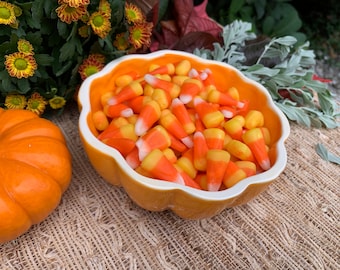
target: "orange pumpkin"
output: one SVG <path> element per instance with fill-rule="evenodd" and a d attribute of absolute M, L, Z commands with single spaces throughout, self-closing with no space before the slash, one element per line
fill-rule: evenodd
<path fill-rule="evenodd" d="M 32 225 L 40 222 L 46 218 L 60 203 L 61 197 L 70 183 L 72 172 L 71 156 L 62 133 L 58 127 L 50 121 L 40 117 L 30 111 L 24 110 L 5 110 L 0 108 L 0 244 L 16 238 L 26 232 Z"/>

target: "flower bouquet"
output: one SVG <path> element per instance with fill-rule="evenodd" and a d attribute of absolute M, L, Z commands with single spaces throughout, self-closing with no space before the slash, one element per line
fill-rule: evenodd
<path fill-rule="evenodd" d="M 0 106 L 7 108 L 25 108 L 35 112 L 40 115 L 48 110 L 55 110 L 62 111 L 67 101 L 72 99 L 82 81 L 89 76 L 103 68 L 106 63 L 125 54 L 133 52 L 143 52 L 149 47 L 153 24 L 147 21 L 145 15 L 141 9 L 135 5 L 119 0 L 110 1 L 106 0 L 53 0 L 49 1 L 39 0 L 31 1 L 18 0 L 14 1 L 0 1 Z"/>

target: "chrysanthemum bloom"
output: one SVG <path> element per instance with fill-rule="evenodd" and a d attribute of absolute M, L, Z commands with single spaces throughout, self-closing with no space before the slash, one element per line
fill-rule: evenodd
<path fill-rule="evenodd" d="M 77 21 L 83 16 L 87 13 L 87 6 L 84 6 L 72 7 L 67 4 L 63 3 L 56 9 L 57 14 L 61 21 L 66 22 L 64 23 L 70 24 L 73 22 Z"/>
<path fill-rule="evenodd" d="M 100 0 L 99 7 L 98 6 L 98 11 L 102 13 L 105 16 L 110 19 L 111 17 L 111 8 L 110 3 L 106 0 Z"/>
<path fill-rule="evenodd" d="M 140 8 L 133 4 L 129 3 L 125 3 L 125 15 L 128 22 L 129 23 L 134 23 L 132 24 L 140 23 L 145 21 L 145 17 L 143 13 L 140 9 Z"/>
<path fill-rule="evenodd" d="M 37 115 L 41 115 L 45 110 L 47 103 L 47 101 L 38 93 L 36 92 L 31 95 L 31 96 L 28 100 L 26 109 L 31 111 L 37 114 Z"/>
<path fill-rule="evenodd" d="M 82 80 L 84 80 L 88 77 L 98 72 L 103 69 L 104 65 L 104 64 L 92 57 L 88 58 L 86 58 L 79 67 L 78 71 L 80 75 Z"/>
<path fill-rule="evenodd" d="M 97 53 L 92 53 L 94 54 L 90 54 L 88 57 L 88 59 L 93 59 L 99 62 L 100 63 L 105 63 L 105 56 L 103 54 Z"/>
<path fill-rule="evenodd" d="M 122 51 L 127 49 L 129 47 L 129 43 L 127 37 L 126 38 L 126 33 L 122 32 L 124 33 L 117 34 L 114 42 L 113 43 L 113 44 L 117 49 Z"/>
<path fill-rule="evenodd" d="M 62 108 L 66 103 L 66 101 L 64 97 L 58 96 L 56 96 L 54 97 L 48 101 L 51 108 L 56 109 Z"/>
<path fill-rule="evenodd" d="M 136 24 L 130 27 L 129 28 L 129 42 L 133 45 L 135 49 L 141 48 L 143 45 L 148 46 L 146 47 L 150 46 L 151 40 L 151 35 L 153 24 L 151 23 L 146 22 L 144 23 Z"/>
<path fill-rule="evenodd" d="M 15 23 L 16 22 L 16 18 L 15 14 L 14 7 L 13 5 L 3 1 L 0 1 L 0 24 L 10 25 Z"/>
<path fill-rule="evenodd" d="M 32 45 L 29 41 L 23 39 L 19 39 L 19 41 L 17 43 L 18 51 L 26 54 L 31 54 L 31 55 L 35 53 L 33 51 L 34 49 Z"/>
<path fill-rule="evenodd" d="M 13 4 L 12 5 L 12 6 L 14 10 L 15 16 L 18 17 L 22 15 L 22 9 L 20 7 Z"/>
<path fill-rule="evenodd" d="M 78 33 L 81 37 L 85 38 L 89 37 L 90 31 L 90 27 L 88 25 L 84 25 L 78 28 Z"/>
<path fill-rule="evenodd" d="M 35 71 L 37 68 L 37 64 L 35 59 L 32 54 L 28 54 L 21 52 L 16 52 L 9 55 L 6 55 L 5 65 L 8 72 L 10 76 L 15 77 L 19 79 L 23 78 L 27 78 L 33 76 Z"/>
<path fill-rule="evenodd" d="M 100 38 L 104 38 L 107 36 L 111 29 L 111 23 L 109 19 L 103 13 L 99 12 L 95 12 L 91 14 L 88 24 L 90 24 L 94 33 L 100 37 Z"/>
<path fill-rule="evenodd" d="M 75 7 L 76 8 L 80 6 L 85 6 L 89 4 L 90 4 L 90 0 L 59 0 L 58 3 L 60 4 L 65 3 L 63 4 L 67 4 L 71 7 Z"/>
<path fill-rule="evenodd" d="M 24 95 L 14 94 L 10 94 L 12 95 L 7 95 L 5 99 L 5 103 L 4 105 L 9 109 L 24 109 L 26 105 L 26 99 Z"/>

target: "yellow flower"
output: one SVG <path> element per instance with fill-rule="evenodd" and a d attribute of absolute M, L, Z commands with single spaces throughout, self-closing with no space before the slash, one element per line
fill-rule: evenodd
<path fill-rule="evenodd" d="M 145 17 L 142 11 L 136 5 L 129 3 L 125 3 L 125 15 L 128 22 L 129 23 L 134 23 L 132 24 L 140 23 L 145 21 Z"/>
<path fill-rule="evenodd" d="M 74 7 L 67 5 L 69 4 L 62 3 L 56 10 L 57 14 L 61 21 L 70 24 L 73 22 L 77 21 L 80 19 L 87 13 L 86 6 L 82 6 Z"/>
<path fill-rule="evenodd" d="M 144 45 L 148 47 L 151 43 L 151 39 L 152 23 L 150 23 L 144 22 L 146 23 L 136 24 L 134 25 L 129 28 L 129 34 L 130 32 L 129 38 L 129 42 L 133 45 L 135 49 L 141 48 Z"/>
<path fill-rule="evenodd" d="M 89 4 L 90 4 L 90 0 L 58 0 L 59 4 L 63 4 L 62 3 L 69 5 L 71 7 L 79 8 L 77 7 L 81 6 L 85 6 Z"/>
<path fill-rule="evenodd" d="M 80 75 L 82 80 L 84 80 L 88 77 L 100 71 L 104 66 L 105 65 L 93 57 L 89 57 L 85 59 L 84 59 L 82 63 L 79 67 L 78 71 Z"/>
<path fill-rule="evenodd" d="M 30 54 L 26 54 L 22 52 L 16 52 L 9 55 L 6 55 L 5 65 L 8 72 L 10 76 L 15 77 L 19 79 L 23 78 L 27 78 L 33 76 L 35 71 L 37 68 L 37 64 L 34 57 Z"/>
<path fill-rule="evenodd" d="M 99 12 L 100 12 L 105 16 L 108 18 L 111 18 L 111 8 L 110 3 L 106 0 L 100 0 L 99 6 L 98 8 Z"/>
<path fill-rule="evenodd" d="M 26 105 L 26 99 L 24 95 L 14 94 L 12 95 L 7 95 L 5 99 L 5 106 L 9 109 L 24 109 Z"/>
<path fill-rule="evenodd" d="M 90 24 L 94 33 L 100 37 L 100 38 L 104 38 L 107 36 L 111 29 L 111 23 L 109 19 L 101 12 L 95 12 L 91 14 L 88 24 Z"/>
<path fill-rule="evenodd" d="M 129 47 L 129 43 L 126 37 L 126 33 L 122 32 L 124 33 L 117 34 L 114 43 L 113 41 L 113 45 L 119 50 L 123 50 L 122 51 L 127 49 Z"/>
<path fill-rule="evenodd" d="M 28 41 L 23 39 L 19 39 L 18 44 L 17 42 L 18 46 L 18 51 L 26 54 L 34 54 L 33 49 L 34 51 L 32 44 Z"/>
<path fill-rule="evenodd" d="M 39 93 L 35 92 L 34 92 L 28 100 L 26 109 L 31 111 L 37 114 L 37 115 L 41 115 L 44 111 L 46 107 L 47 103 L 47 102 Z"/>
<path fill-rule="evenodd" d="M 54 97 L 48 101 L 51 108 L 56 109 L 62 108 L 66 103 L 66 101 L 64 97 L 56 96 Z"/>
<path fill-rule="evenodd" d="M 12 5 L 14 10 L 15 16 L 18 17 L 22 15 L 22 9 L 19 7 L 15 5 Z"/>
<path fill-rule="evenodd" d="M 16 18 L 15 14 L 14 5 L 10 4 L 6 2 L 0 1 L 0 24 L 10 25 L 15 23 L 16 22 Z"/>

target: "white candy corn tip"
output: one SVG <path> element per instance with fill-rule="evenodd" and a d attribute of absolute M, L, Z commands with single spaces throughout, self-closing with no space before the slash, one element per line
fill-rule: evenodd
<path fill-rule="evenodd" d="M 226 110 L 221 110 L 221 111 L 225 118 L 232 118 L 234 115 L 234 113 L 230 111 Z"/>
<path fill-rule="evenodd" d="M 117 103 L 117 101 L 115 97 L 110 97 L 112 98 L 108 99 L 107 104 L 110 105 L 116 105 Z"/>
<path fill-rule="evenodd" d="M 150 74 L 146 74 L 144 77 L 144 79 L 147 83 L 151 85 L 155 83 L 155 77 L 154 76 Z"/>
<path fill-rule="evenodd" d="M 179 98 L 182 103 L 185 104 L 189 103 L 192 99 L 192 96 L 183 94 L 181 94 Z"/>
<path fill-rule="evenodd" d="M 267 160 L 263 160 L 263 161 L 259 163 L 260 167 L 264 170 L 269 170 L 271 166 L 270 165 L 270 161 L 268 158 Z"/>
<path fill-rule="evenodd" d="M 129 117 L 133 115 L 134 113 L 132 109 L 131 108 L 127 108 L 121 111 L 121 116 L 124 117 Z"/>
<path fill-rule="evenodd" d="M 138 156 L 140 161 L 142 161 L 147 155 L 150 151 L 150 149 L 143 139 L 141 138 L 137 140 L 135 144 L 138 149 Z"/>
<path fill-rule="evenodd" d="M 236 106 L 238 106 L 236 107 L 242 109 L 245 105 L 246 104 L 242 102 L 238 102 Z"/>
<path fill-rule="evenodd" d="M 188 136 L 183 138 L 182 137 L 181 142 L 183 142 L 183 144 L 185 144 L 188 148 L 192 148 L 193 147 L 193 143 L 192 139 Z"/>
<path fill-rule="evenodd" d="M 142 136 L 148 129 L 148 128 L 145 124 L 143 119 L 137 119 L 136 123 L 135 124 L 135 134 L 138 136 Z"/>

